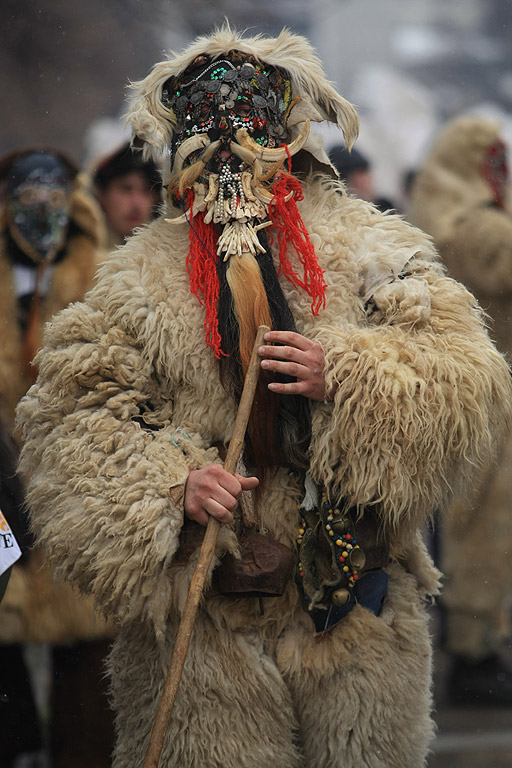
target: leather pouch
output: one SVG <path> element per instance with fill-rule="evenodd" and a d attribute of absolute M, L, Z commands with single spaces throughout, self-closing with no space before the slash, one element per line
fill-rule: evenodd
<path fill-rule="evenodd" d="M 295 566 L 295 555 L 288 547 L 270 537 L 257 532 L 254 528 L 244 529 L 239 539 L 241 558 L 237 559 L 228 553 L 222 558 L 221 563 L 214 572 L 214 583 L 221 594 L 233 597 L 276 597 L 282 595 L 292 577 Z"/>

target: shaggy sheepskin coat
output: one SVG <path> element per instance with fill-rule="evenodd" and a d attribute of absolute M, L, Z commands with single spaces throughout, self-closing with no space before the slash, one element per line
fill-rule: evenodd
<path fill-rule="evenodd" d="M 27 563 L 13 567 L 8 587 L 0 608 L 0 643 L 63 643 L 105 635 L 105 621 L 94 612 L 91 599 L 80 599 L 68 583 L 55 583 L 51 569 L 45 566 L 42 550 L 37 549 L 30 553 Z M 71 197 L 71 220 L 79 229 L 68 239 L 65 257 L 55 265 L 48 291 L 42 302 L 41 313 L 41 326 L 55 314 L 72 302 L 79 301 L 92 285 L 98 262 L 98 245 L 104 237 L 102 213 L 92 197 L 87 193 L 83 179 L 79 175 Z M 12 262 L 8 257 L 0 239 L 0 321 L 3 332 L 0 353 L 0 412 L 5 425 L 13 425 L 16 404 L 32 383 L 21 365 L 23 339 L 18 322 Z"/>
<path fill-rule="evenodd" d="M 393 215 L 382 215 L 369 204 L 347 197 L 340 185 L 322 178 L 305 182 L 301 212 L 328 282 L 326 309 L 313 317 L 308 296 L 279 276 L 299 331 L 324 345 L 326 385 L 337 389 L 333 402 L 312 402 L 311 473 L 339 487 L 354 504 L 372 504 L 391 539 L 388 594 L 379 618 L 359 605 L 329 632 L 316 636 L 313 623 L 301 607 L 295 583 L 290 583 L 283 597 L 266 599 L 263 617 L 255 598 L 227 599 L 210 586 L 201 605 L 160 763 L 161 767 L 258 768 L 270 762 L 284 768 L 420 768 L 433 735 L 431 719 L 431 650 L 424 596 L 436 592 L 439 580 L 417 532 L 428 516 L 446 503 L 451 487 L 492 451 L 511 393 L 507 366 L 490 342 L 474 299 L 464 288 L 445 276 L 428 238 Z M 237 406 L 220 385 L 217 362 L 204 340 L 204 308 L 191 294 L 185 261 L 189 243 L 186 225 L 170 225 L 163 217 L 142 230 L 107 259 L 85 301 L 66 308 L 47 327 L 38 380 L 20 404 L 18 413 L 25 437 L 21 466 L 28 483 L 34 530 L 58 571 L 121 623 L 109 663 L 118 737 L 113 765 L 117 768 L 142 766 L 169 661 L 173 641 L 197 557 L 201 532 L 187 557 L 180 548 L 184 512 L 169 489 L 186 481 L 189 470 L 220 460 L 214 442 L 229 443 Z M 294 549 L 301 489 L 295 475 L 280 468 L 259 497 L 263 524 L 273 536 Z M 217 555 L 233 547 L 232 531 L 222 528 Z M 141 429 L 140 414 L 157 429 Z"/>
<path fill-rule="evenodd" d="M 492 120 L 467 115 L 449 123 L 438 138 L 418 175 L 413 192 L 409 218 L 431 235 L 450 274 L 470 289 L 491 318 L 491 335 L 495 338 L 498 349 L 510 359 L 512 350 L 512 210 L 498 207 L 492 190 L 482 171 L 485 155 L 500 140 L 500 126 Z M 453 503 L 449 517 L 441 521 L 442 569 L 447 578 L 442 599 L 451 613 L 447 629 L 447 647 L 453 652 L 477 658 L 498 650 L 501 640 L 512 635 L 510 600 L 512 592 L 512 474 L 510 470 L 512 458 L 512 436 L 508 434 L 499 449 L 498 462 L 489 461 L 478 475 L 474 495 L 466 494 Z"/>

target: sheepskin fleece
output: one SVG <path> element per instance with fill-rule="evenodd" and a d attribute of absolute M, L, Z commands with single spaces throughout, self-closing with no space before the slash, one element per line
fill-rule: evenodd
<path fill-rule="evenodd" d="M 270 763 L 286 768 L 421 768 L 434 732 L 431 720 L 431 650 L 424 596 L 437 591 L 438 578 L 417 532 L 430 514 L 448 501 L 451 484 L 470 473 L 491 452 L 508 414 L 512 392 L 506 364 L 490 342 L 475 301 L 464 288 L 445 276 L 429 239 L 394 215 L 383 215 L 367 203 L 347 197 L 340 185 L 322 178 L 307 181 L 301 211 L 327 281 L 327 307 L 314 318 L 308 296 L 281 276 L 281 284 L 300 331 L 325 345 L 327 388 L 337 386 L 333 402 L 313 403 L 312 473 L 340 487 L 354 505 L 373 504 L 392 541 L 389 590 L 380 618 L 358 606 L 330 632 L 317 637 L 292 583 L 283 597 L 267 599 L 262 617 L 256 599 L 225 599 L 210 586 L 198 614 L 181 685 L 160 762 L 161 767 L 257 768 Z M 183 518 L 168 489 L 185 481 L 189 470 L 219 460 L 214 442 L 229 442 L 237 407 L 219 384 L 217 362 L 204 340 L 204 307 L 191 295 L 185 261 L 189 245 L 186 225 L 171 225 L 162 218 L 144 228 L 107 259 L 84 302 L 66 308 L 47 326 L 45 347 L 39 355 L 40 375 L 17 410 L 25 438 L 20 467 L 27 479 L 34 529 L 57 571 L 122 622 L 110 658 L 113 703 L 116 711 L 118 740 L 114 768 L 141 767 L 198 550 L 187 561 L 178 550 Z M 294 548 L 301 491 L 296 477 L 281 467 L 264 489 L 259 502 L 264 527 L 279 540 Z M 133 419 L 143 408 L 158 430 L 146 432 Z M 233 546 L 231 530 L 223 528 L 217 554 Z M 371 282 L 374 311 L 370 316 L 363 305 Z"/>
<path fill-rule="evenodd" d="M 173 111 L 166 108 L 162 102 L 162 89 L 168 79 L 182 74 L 198 55 L 206 53 L 214 58 L 219 58 L 234 50 L 251 55 L 271 66 L 284 69 L 289 76 L 295 103 L 287 120 L 287 125 L 291 141 L 295 138 L 305 120 L 320 122 L 326 120 L 335 124 L 342 130 L 347 146 L 351 148 L 359 132 L 359 119 L 353 106 L 337 92 L 327 78 L 316 52 L 307 39 L 284 29 L 275 39 L 261 35 L 247 36 L 234 29 L 227 22 L 210 35 L 199 37 L 178 54 L 170 53 L 168 60 L 157 63 L 145 79 L 131 84 L 132 93 L 127 116 L 138 142 L 142 142 L 145 158 L 152 154 L 158 158 L 164 152 L 164 184 L 168 173 L 166 157 L 176 123 Z M 326 168 L 333 169 L 323 147 L 312 134 L 304 146 L 304 151 Z"/>
<path fill-rule="evenodd" d="M 512 353 L 512 212 L 493 206 L 494 196 L 480 169 L 487 151 L 500 137 L 500 125 L 484 118 L 467 116 L 450 122 L 439 136 L 417 178 L 412 197 L 411 220 L 432 235 L 449 273 L 469 287 L 489 316 L 490 329 L 498 348 L 509 360 Z M 450 650 L 477 658 L 497 649 L 502 639 L 511 635 L 510 590 L 512 583 L 512 474 L 510 470 L 512 459 L 512 437 L 508 435 L 499 449 L 497 461 L 490 460 L 476 477 L 474 492 L 466 487 L 464 495 L 453 504 L 449 518 L 441 521 L 442 569 L 447 578 L 443 598 L 449 610 L 447 645 Z"/>
<path fill-rule="evenodd" d="M 44 563 L 41 551 L 34 551 L 25 566 L 14 565 L 6 593 L 0 607 L 0 643 L 66 643 L 80 639 L 87 639 L 111 634 L 112 630 L 94 610 L 92 600 L 83 598 L 67 583 L 55 581 L 51 570 Z M 41 306 L 41 325 L 68 304 L 80 300 L 92 285 L 97 265 L 97 248 L 104 236 L 102 213 L 92 197 L 86 191 L 83 178 L 79 176 L 76 180 L 71 199 L 71 220 L 83 230 L 69 239 L 65 258 L 55 266 L 48 292 Z M 22 340 L 17 318 L 12 266 L 0 238 L 0 322 L 3 330 L 0 351 L 0 411 L 5 423 L 13 427 L 15 406 L 31 384 L 20 365 Z"/>

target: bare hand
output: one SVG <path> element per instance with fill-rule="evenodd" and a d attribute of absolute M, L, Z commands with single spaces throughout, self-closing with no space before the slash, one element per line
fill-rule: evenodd
<path fill-rule="evenodd" d="M 285 346 L 261 346 L 258 351 L 260 356 L 264 358 L 260 364 L 263 369 L 274 371 L 296 378 L 295 382 L 287 383 L 273 382 L 268 385 L 269 389 L 277 393 L 297 395 L 299 394 L 311 399 L 321 401 L 326 399 L 326 389 L 324 377 L 324 353 L 321 345 L 296 332 L 286 331 L 271 331 L 264 335 L 265 341 L 277 343 Z"/>
<path fill-rule="evenodd" d="M 250 490 L 256 487 L 260 481 L 255 477 L 244 477 L 238 474 L 234 476 L 228 472 L 219 464 L 213 464 L 201 469 L 195 470 L 190 470 L 186 486 L 184 503 L 185 513 L 188 517 L 206 527 L 210 515 L 214 517 L 222 524 L 230 524 L 233 520 L 233 513 L 243 490 Z"/>

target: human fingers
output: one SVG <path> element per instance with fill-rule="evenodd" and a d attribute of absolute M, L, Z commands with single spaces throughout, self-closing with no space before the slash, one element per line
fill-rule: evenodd
<path fill-rule="evenodd" d="M 190 470 L 185 488 L 184 506 L 186 515 L 203 525 L 207 523 L 207 517 L 204 512 L 209 512 L 223 522 L 227 519 L 230 523 L 232 519 L 231 513 L 235 509 L 238 497 L 241 493 L 242 489 L 240 482 L 219 465 L 210 465 L 204 468 Z"/>
<path fill-rule="evenodd" d="M 315 343 L 303 335 L 293 331 L 270 331 L 264 334 L 264 340 L 270 344 L 279 344 L 292 346 L 298 349 L 307 350 Z"/>
<path fill-rule="evenodd" d="M 205 528 L 208 525 L 209 515 L 204 509 L 200 508 L 195 511 L 185 509 L 185 513 L 188 518 L 196 522 Z"/>
<path fill-rule="evenodd" d="M 268 384 L 269 390 L 279 394 L 301 395 L 316 400 L 324 400 L 326 391 L 324 372 L 324 357 L 323 350 L 320 344 L 306 352 L 300 352 L 303 362 L 299 363 L 291 361 L 272 360 L 264 359 L 261 363 L 262 368 L 288 377 L 293 381 L 273 381 Z"/>
<path fill-rule="evenodd" d="M 230 525 L 233 521 L 233 513 L 221 503 L 219 503 L 216 499 L 210 498 L 205 501 L 204 511 L 209 515 L 216 518 L 222 525 Z"/>
<path fill-rule="evenodd" d="M 325 399 L 325 383 L 323 379 L 316 378 L 314 379 L 300 380 L 289 382 L 272 382 L 268 384 L 268 389 L 277 394 L 292 395 L 301 395 L 309 399 L 321 401 Z"/>
<path fill-rule="evenodd" d="M 248 477 L 244 477 L 237 474 L 237 478 L 238 478 L 242 488 L 245 492 L 247 490 L 251 490 L 255 488 L 259 485 L 259 481 L 257 477 L 252 476 Z"/>
<path fill-rule="evenodd" d="M 270 370 L 277 373 L 303 381 L 311 377 L 308 367 L 294 362 L 271 360 L 262 360 L 261 367 L 265 370 Z"/>

